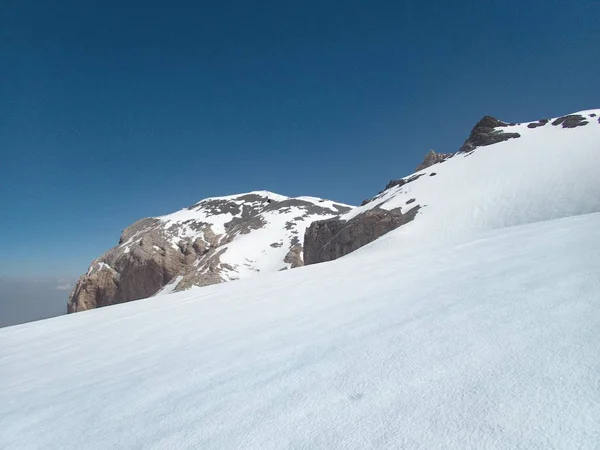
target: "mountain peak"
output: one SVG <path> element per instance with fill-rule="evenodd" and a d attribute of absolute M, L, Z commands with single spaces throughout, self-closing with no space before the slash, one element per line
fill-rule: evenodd
<path fill-rule="evenodd" d="M 507 132 L 503 129 L 516 125 L 501 121 L 491 116 L 487 115 L 480 119 L 472 130 L 469 136 L 463 145 L 459 150 L 459 152 L 469 152 L 478 147 L 485 146 L 512 139 L 522 137 L 519 133 L 512 132 Z"/>
<path fill-rule="evenodd" d="M 283 270 L 303 265 L 303 241 L 305 229 L 315 220 L 330 218 L 348 211 L 353 207 L 314 197 L 301 197 L 293 198 L 262 190 L 219 197 L 206 198 L 189 207 L 166 215 L 139 220 L 124 230 L 118 245 L 93 262 L 86 275 L 80 277 L 69 299 L 69 311 L 73 312 L 180 290 L 248 277 L 259 273 Z"/>
<path fill-rule="evenodd" d="M 233 201 L 252 201 L 255 199 L 264 199 L 276 201 L 281 201 L 286 199 L 290 197 L 282 195 L 266 190 L 258 190 L 224 196 L 212 197 L 201 200 L 199 203 L 216 200 Z"/>

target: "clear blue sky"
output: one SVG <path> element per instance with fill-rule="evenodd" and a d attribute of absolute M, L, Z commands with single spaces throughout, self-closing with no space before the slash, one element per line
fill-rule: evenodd
<path fill-rule="evenodd" d="M 456 151 L 482 114 L 519 122 L 600 106 L 600 4 L 597 0 L 388 2 L 374 1 L 218 1 L 168 2 L 3 0 L 0 15 L 0 276 L 39 277 L 70 277 L 84 272 L 91 260 L 115 244 L 122 229 L 140 217 L 167 213 L 209 196 L 264 189 L 288 195 L 314 195 L 356 204 L 380 190 L 390 179 L 409 174 L 429 149 Z"/>

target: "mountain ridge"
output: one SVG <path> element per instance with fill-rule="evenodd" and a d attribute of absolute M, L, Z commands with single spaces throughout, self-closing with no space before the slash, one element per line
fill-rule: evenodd
<path fill-rule="evenodd" d="M 569 216 L 574 211 L 594 212 L 600 209 L 600 187 L 595 183 L 596 171 L 589 161 L 597 157 L 597 150 L 600 139 L 600 122 L 596 122 L 600 110 L 586 110 L 559 117 L 534 122 L 508 123 L 487 115 L 479 120 L 460 149 L 453 153 L 437 153 L 430 151 L 414 173 L 402 178 L 390 181 L 381 192 L 347 213 L 331 218 L 313 222 L 305 234 L 306 261 L 311 264 L 330 261 L 346 255 L 378 239 L 391 239 L 396 236 L 394 244 L 403 247 L 461 239 L 473 232 L 522 224 L 534 220 L 544 220 Z M 562 188 L 559 181 L 572 184 L 569 192 Z M 562 202 L 560 197 L 570 197 L 571 202 Z M 589 199 L 588 192 L 597 192 Z M 537 177 L 537 183 L 530 182 Z"/>
<path fill-rule="evenodd" d="M 142 219 L 124 229 L 118 245 L 94 261 L 87 273 L 79 279 L 69 298 L 68 311 L 73 312 L 237 279 L 336 259 L 365 246 L 399 228 L 412 237 L 403 238 L 403 245 L 458 237 L 478 227 L 472 224 L 481 223 L 480 229 L 525 223 L 527 219 L 503 220 L 482 195 L 476 196 L 476 190 L 488 192 L 508 212 L 518 202 L 505 197 L 518 197 L 520 192 L 504 182 L 495 167 L 505 167 L 506 173 L 519 173 L 515 179 L 523 193 L 529 190 L 539 197 L 549 192 L 560 195 L 552 185 L 553 177 L 560 178 L 560 169 L 586 174 L 592 170 L 587 162 L 597 138 L 600 110 L 587 110 L 555 118 L 516 124 L 485 116 L 478 121 L 459 150 L 453 153 L 429 152 L 414 174 L 390 182 L 377 195 L 355 207 L 315 197 L 288 197 L 264 190 L 204 199 L 188 207 L 167 215 Z M 553 160 L 541 173 L 544 189 L 532 188 L 527 181 L 527 171 L 535 172 L 545 157 Z M 555 207 L 553 202 L 540 199 L 536 214 L 541 218 L 563 217 L 570 213 L 566 210 L 557 215 L 546 214 L 540 204 L 548 211 Z M 569 147 L 581 144 L 587 153 L 559 154 Z M 468 197 L 467 209 L 474 208 L 457 221 Z M 596 204 L 592 201 L 582 209 L 593 212 Z M 488 189 L 491 179 L 498 189 Z"/>

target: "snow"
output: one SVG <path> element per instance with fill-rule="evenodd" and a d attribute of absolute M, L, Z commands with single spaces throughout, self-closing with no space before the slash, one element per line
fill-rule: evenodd
<path fill-rule="evenodd" d="M 172 280 L 161 289 L 155 294 L 153 295 L 157 296 L 171 294 L 176 288 L 178 283 L 183 279 L 183 275 L 179 275 Z"/>
<path fill-rule="evenodd" d="M 597 449 L 600 420 L 600 394 L 598 387 L 600 344 L 600 214 L 591 214 L 487 232 L 461 244 L 404 252 L 392 247 L 372 246 L 337 261 L 31 323 L 0 330 L 0 449 L 240 448 L 249 449 L 300 448 L 452 448 Z"/>
<path fill-rule="evenodd" d="M 102 270 L 105 268 L 109 270 L 114 271 L 114 270 L 109 264 L 102 262 L 97 262 L 99 263 L 92 264 L 88 270 L 87 274 L 88 276 L 94 273 Z"/>
<path fill-rule="evenodd" d="M 253 275 L 257 272 L 274 272 L 287 268 L 291 265 L 283 262 L 295 237 L 302 244 L 305 231 L 312 221 L 333 217 L 334 214 L 319 216 L 309 216 L 302 220 L 293 221 L 294 218 L 306 215 L 306 209 L 292 206 L 284 213 L 277 210 L 265 212 L 260 214 L 261 219 L 265 222 L 264 226 L 247 234 L 238 234 L 232 242 L 224 246 L 226 250 L 221 257 L 222 262 L 228 264 L 236 269 L 231 275 L 235 280 Z M 270 246 L 275 243 L 280 246 Z M 286 227 L 289 222 L 290 226 Z"/>
<path fill-rule="evenodd" d="M 329 208 L 336 210 L 339 210 L 338 206 L 350 208 L 354 208 L 354 206 L 336 202 L 329 200 L 316 197 L 306 196 L 300 196 L 295 199 L 306 201 L 322 207 Z"/>
<path fill-rule="evenodd" d="M 256 190 L 258 191 L 253 191 L 245 193 L 231 195 L 218 197 L 211 197 L 204 200 L 204 201 L 215 200 L 235 200 L 242 196 L 253 195 L 257 195 L 275 201 L 282 201 L 290 198 L 285 196 L 265 190 Z"/>
<path fill-rule="evenodd" d="M 307 206 L 296 206 L 292 205 L 279 209 L 265 211 L 257 216 L 265 223 L 260 229 L 254 230 L 247 234 L 238 234 L 231 243 L 224 246 L 225 252 L 220 257 L 222 262 L 234 268 L 231 272 L 223 271 L 229 280 L 240 279 L 261 273 L 278 271 L 290 268 L 291 264 L 283 261 L 294 243 L 303 244 L 304 235 L 306 230 L 313 221 L 327 219 L 335 216 L 335 212 L 341 211 L 339 207 L 354 208 L 351 206 L 315 197 L 303 196 L 289 199 L 309 202 Z M 310 204 L 329 209 L 333 213 L 327 214 L 310 213 Z"/>
<path fill-rule="evenodd" d="M 178 244 L 182 239 L 191 238 L 193 239 L 204 236 L 204 232 L 185 224 L 185 222 L 192 223 L 198 222 L 208 224 L 216 235 L 225 233 L 225 225 L 239 215 L 235 215 L 221 211 L 215 211 L 211 208 L 204 208 L 210 201 L 221 200 L 239 205 L 258 206 L 265 204 L 268 200 L 279 201 L 287 199 L 287 197 L 267 191 L 254 191 L 250 192 L 228 196 L 208 198 L 199 202 L 191 208 L 185 208 L 167 215 L 155 217 L 163 223 L 163 226 L 169 236 L 169 242 L 174 249 L 178 249 Z M 238 198 L 248 195 L 256 195 L 261 197 L 263 201 L 251 202 L 244 200 Z"/>

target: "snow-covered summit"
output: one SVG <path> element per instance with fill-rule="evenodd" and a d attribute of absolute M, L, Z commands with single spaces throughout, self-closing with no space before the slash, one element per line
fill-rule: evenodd
<path fill-rule="evenodd" d="M 92 263 L 86 275 L 80 278 L 70 297 L 68 310 L 75 311 L 186 289 L 193 286 L 201 286 L 248 277 L 258 273 L 289 269 L 303 264 L 302 243 L 305 229 L 312 221 L 330 217 L 349 211 L 351 206 L 314 197 L 302 197 L 292 198 L 266 191 L 255 191 L 246 193 L 204 199 L 189 207 L 164 216 L 142 219 L 124 230 L 118 245 Z"/>
<path fill-rule="evenodd" d="M 382 192 L 360 206 L 326 222 L 315 222 L 307 232 L 305 246 L 305 260 L 309 263 L 327 261 L 344 255 L 379 238 L 373 245 L 395 245 L 400 251 L 409 247 L 447 243 L 468 239 L 477 233 L 494 229 L 600 211 L 600 110 L 588 110 L 564 116 L 519 124 L 512 124 L 487 116 L 478 122 L 460 150 L 452 155 L 442 155 L 441 162 L 423 165 L 423 169 L 403 178 L 391 181 Z"/>
<path fill-rule="evenodd" d="M 507 130 L 520 136 L 489 145 L 477 147 L 468 152 L 459 152 L 442 163 L 436 164 L 403 179 L 405 183 L 396 185 L 377 196 L 368 204 L 348 212 L 341 217 L 347 220 L 370 208 L 394 209 L 400 207 L 404 209 L 420 204 L 420 209 L 414 221 L 396 230 L 390 236 L 398 236 L 404 245 L 463 239 L 483 231 L 600 211 L 600 110 L 588 110 L 556 118 L 507 126 L 496 129 L 500 133 Z"/>

